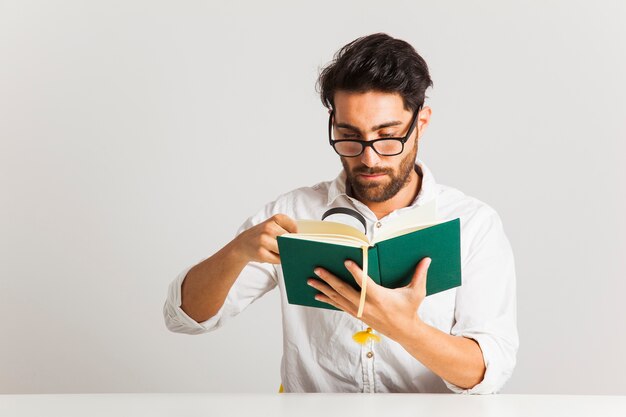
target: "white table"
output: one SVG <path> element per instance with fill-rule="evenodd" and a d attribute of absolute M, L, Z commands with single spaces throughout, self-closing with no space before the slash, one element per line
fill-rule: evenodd
<path fill-rule="evenodd" d="M 61 416 L 65 417 L 134 416 L 218 417 L 227 416 L 262 416 L 369 417 L 405 416 L 504 417 L 512 416 L 531 417 L 553 416 L 580 417 L 626 416 L 626 396 L 511 395 L 499 395 L 477 396 L 446 394 L 76 394 L 72 395 L 0 395 L 0 417 Z"/>

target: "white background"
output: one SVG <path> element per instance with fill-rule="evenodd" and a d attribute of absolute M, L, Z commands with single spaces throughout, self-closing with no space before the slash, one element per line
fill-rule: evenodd
<path fill-rule="evenodd" d="M 625 195 L 626 161 L 626 5 L 618 1 L 445 2 L 399 1 L 307 2 L 109 1 L 0 1 L 0 393 L 131 392 L 275 392 L 280 381 L 281 330 L 278 294 L 270 293 L 221 330 L 202 336 L 177 335 L 166 331 L 161 312 L 168 284 L 184 268 L 209 256 L 231 239 L 239 225 L 268 201 L 293 188 L 335 178 L 341 165 L 325 140 L 327 115 L 314 89 L 318 72 L 341 46 L 359 36 L 381 31 L 410 42 L 428 62 L 434 83 L 427 102 L 433 109 L 431 124 L 421 143 L 419 156 L 431 168 L 437 180 L 487 202 L 499 212 L 513 246 L 517 263 L 520 345 L 517 368 L 503 393 L 626 394 L 626 329 L 624 307 L 626 259 Z"/>

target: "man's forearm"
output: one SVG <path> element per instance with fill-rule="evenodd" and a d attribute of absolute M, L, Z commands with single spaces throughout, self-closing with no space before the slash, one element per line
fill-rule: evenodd
<path fill-rule="evenodd" d="M 181 307 L 186 314 L 198 322 L 206 321 L 217 313 L 224 303 L 230 289 L 246 265 L 250 262 L 256 262 L 278 264 L 280 260 L 278 253 L 277 237 L 288 232 L 297 232 L 297 222 L 284 214 L 276 214 L 268 219 L 244 231 L 214 255 L 195 266 L 189 271 L 183 282 L 181 292 Z"/>
<path fill-rule="evenodd" d="M 209 258 L 194 266 L 187 274 L 183 282 L 181 290 L 181 308 L 189 316 L 198 322 L 206 321 L 217 313 L 223 304 L 231 287 L 247 263 L 246 259 L 236 251 L 234 240 Z"/>
<path fill-rule="evenodd" d="M 414 327 L 403 336 L 398 342 L 414 357 L 442 378 L 451 383 L 464 389 L 471 388 L 482 381 L 486 369 L 483 358 L 482 352 L 477 342 L 471 339 L 459 336 L 452 336 L 424 323 L 420 320 L 416 320 Z"/>

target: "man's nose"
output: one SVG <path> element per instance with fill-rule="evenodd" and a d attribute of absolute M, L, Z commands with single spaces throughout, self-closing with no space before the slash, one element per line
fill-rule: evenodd
<path fill-rule="evenodd" d="M 366 147 L 365 147 L 363 152 L 360 157 L 363 164 L 369 167 L 373 167 L 377 165 L 378 164 L 380 160 L 380 156 L 376 153 L 372 147 L 368 146 Z"/>

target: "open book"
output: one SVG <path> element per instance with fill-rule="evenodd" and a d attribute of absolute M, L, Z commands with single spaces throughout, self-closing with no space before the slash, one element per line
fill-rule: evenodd
<path fill-rule="evenodd" d="M 366 288 L 361 289 L 344 265 L 344 261 L 348 259 L 355 261 L 378 284 L 392 289 L 407 285 L 411 280 L 416 267 L 421 259 L 428 257 L 432 259 L 427 278 L 427 296 L 461 285 L 460 228 L 460 219 L 441 222 L 436 221 L 435 201 L 405 212 L 385 223 L 377 231 L 375 238 L 370 240 L 364 233 L 349 225 L 328 221 L 298 220 L 298 233 L 286 233 L 277 238 L 288 300 L 292 304 L 331 309 L 336 308 L 313 298 L 319 292 L 307 284 L 307 279 L 316 277 L 312 271 L 317 267 L 323 267 L 362 292 L 358 316 L 361 316 L 366 294 Z"/>

